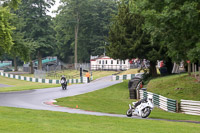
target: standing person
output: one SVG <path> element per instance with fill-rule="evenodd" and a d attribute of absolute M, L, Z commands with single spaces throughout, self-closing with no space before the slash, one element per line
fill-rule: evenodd
<path fill-rule="evenodd" d="M 90 81 L 90 75 L 88 71 L 85 76 L 87 77 L 88 84 Z"/>

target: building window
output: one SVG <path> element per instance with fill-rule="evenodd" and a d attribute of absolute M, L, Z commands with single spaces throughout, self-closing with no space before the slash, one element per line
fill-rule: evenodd
<path fill-rule="evenodd" d="M 111 60 L 111 64 L 113 64 L 113 60 Z"/>
<path fill-rule="evenodd" d="M 104 60 L 103 59 L 102 64 L 104 64 Z"/>
<path fill-rule="evenodd" d="M 105 63 L 106 65 L 107 63 L 107 59 Z"/>
<path fill-rule="evenodd" d="M 119 60 L 117 60 L 117 64 L 119 64 Z"/>
<path fill-rule="evenodd" d="M 123 61 L 124 63 L 125 65 L 125 60 Z"/>
<path fill-rule="evenodd" d="M 101 60 L 99 60 L 99 64 L 101 64 Z"/>

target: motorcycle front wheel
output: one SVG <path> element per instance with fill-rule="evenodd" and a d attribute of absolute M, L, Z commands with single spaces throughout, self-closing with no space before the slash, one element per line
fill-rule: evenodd
<path fill-rule="evenodd" d="M 143 118 L 147 118 L 150 114 L 151 113 L 151 109 L 148 107 L 147 107 L 143 109 L 141 113 L 141 117 Z"/>
<path fill-rule="evenodd" d="M 132 109 L 129 108 L 126 113 L 127 116 L 130 117 L 132 116 Z"/>
<path fill-rule="evenodd" d="M 66 90 L 66 86 L 64 85 L 62 85 L 62 89 L 65 90 Z"/>

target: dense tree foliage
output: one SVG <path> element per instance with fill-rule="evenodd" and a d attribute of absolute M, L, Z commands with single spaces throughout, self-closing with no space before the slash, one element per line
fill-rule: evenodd
<path fill-rule="evenodd" d="M 176 62 L 184 61 L 189 59 L 195 61 L 199 55 L 199 33 L 200 26 L 199 15 L 199 3 L 195 0 L 190 1 L 188 0 L 167 0 L 163 1 L 157 0 L 121 0 L 119 3 L 118 15 L 115 16 L 113 20 L 113 24 L 110 30 L 109 38 L 110 44 L 108 48 L 109 53 L 111 57 L 123 59 L 128 58 L 135 58 L 148 59 L 154 66 L 157 59 L 167 60 L 171 59 Z M 152 71 L 152 75 L 157 74 Z M 152 70 L 152 66 L 150 70 Z"/>
<path fill-rule="evenodd" d="M 59 13 L 55 19 L 55 29 L 57 33 L 56 35 L 57 41 L 57 48 L 58 46 L 57 52 L 61 58 L 65 60 L 65 62 L 70 62 L 69 57 L 74 57 L 74 62 L 88 62 L 90 55 L 99 55 L 103 53 L 103 48 L 105 44 L 105 39 L 108 34 L 108 27 L 110 23 L 111 15 L 116 12 L 116 4 L 115 0 L 63 0 L 60 2 L 64 3 L 59 7 Z"/>
<path fill-rule="evenodd" d="M 91 55 L 99 55 L 103 54 L 106 43 L 106 38 L 108 34 L 111 16 L 116 13 L 117 7 L 116 0 L 61 0 L 61 4 L 58 10 L 58 14 L 52 22 L 52 18 L 46 14 L 49 7 L 53 5 L 54 0 L 22 0 L 18 10 L 13 10 L 12 13 L 17 15 L 12 17 L 12 22 L 10 18 L 3 17 L 1 18 L 5 19 L 4 26 L 7 27 L 6 32 L 7 36 L 4 36 L 6 43 L 1 44 L 0 50 L 3 51 L 7 50 L 11 52 L 11 56 L 14 58 L 18 56 L 23 60 L 34 59 L 38 56 L 39 64 L 39 69 L 41 69 L 41 58 L 48 55 L 53 55 L 54 53 L 65 62 L 71 63 L 74 62 L 88 62 Z M 10 6 L 15 7 L 21 1 L 17 0 L 4 0 L 4 6 Z M 7 17 L 11 17 L 11 13 L 7 11 Z M 4 8 L 4 10 L 10 10 L 8 9 Z M 54 31 L 52 27 L 56 30 Z M 26 50 L 27 46 L 29 48 Z"/>
<path fill-rule="evenodd" d="M 11 17 L 12 19 L 12 13 L 11 15 L 10 10 L 11 8 L 16 9 L 21 0 L 1 0 L 0 3 L 0 41 L 1 39 L 0 44 L 0 55 L 5 52 L 9 52 L 9 51 L 11 48 L 13 44 L 12 35 L 12 30 L 16 29 L 10 24 Z"/>
<path fill-rule="evenodd" d="M 43 0 L 22 0 L 22 4 L 19 6 L 19 10 L 17 10 L 16 14 L 20 17 L 22 17 L 24 21 L 24 24 L 21 29 L 21 32 L 24 32 L 24 38 L 30 42 L 33 42 L 30 44 L 35 44 L 32 49 L 34 49 L 35 53 L 31 53 L 30 55 L 31 57 L 29 58 L 32 58 L 37 55 L 39 64 L 38 67 L 38 69 L 42 69 L 42 57 L 52 53 L 53 47 L 55 41 L 54 40 L 51 17 L 46 14 L 48 10 L 48 7 L 51 7 L 52 4 L 53 6 L 54 0 L 47 0 L 49 1 Z"/>
<path fill-rule="evenodd" d="M 11 55 L 11 57 L 12 57 L 14 61 L 14 65 L 15 69 L 13 70 L 17 71 L 18 70 L 17 65 L 17 58 L 19 58 L 23 61 L 28 62 L 29 60 L 30 48 L 27 43 L 28 43 L 24 38 L 24 34 L 25 33 L 21 32 L 21 28 L 23 27 L 24 23 L 23 18 L 21 18 L 15 15 L 12 20 L 12 24 L 14 25 L 16 29 L 14 30 L 12 35 L 13 43 L 14 43 L 12 47 L 11 48 L 9 55 Z"/>
<path fill-rule="evenodd" d="M 20 57 L 22 60 L 27 61 L 28 61 L 28 47 L 25 45 L 23 37 L 23 34 L 19 32 L 17 32 L 18 30 L 19 25 L 20 25 L 24 22 L 19 20 L 22 20 L 20 19 L 15 15 L 13 13 L 17 8 L 20 2 L 20 0 L 2 0 L 4 1 L 0 1 L 0 23 L 0 56 L 7 53 L 7 54 L 11 55 L 14 60 L 15 71 L 16 69 L 17 71 L 17 65 L 16 61 L 17 57 Z M 4 57 L 9 57 L 5 55 L 4 55 Z"/>
<path fill-rule="evenodd" d="M 113 20 L 113 24 L 111 28 L 110 29 L 109 36 L 109 40 L 110 44 L 107 48 L 108 51 L 110 56 L 114 58 L 122 59 L 124 60 L 128 58 L 130 59 L 135 58 L 146 59 L 150 61 L 150 72 L 152 76 L 156 76 L 157 75 L 156 66 L 157 60 L 162 59 L 163 55 L 163 49 L 159 44 L 159 40 L 152 42 L 151 39 L 151 34 L 144 29 L 143 28 L 144 23 L 145 25 L 146 18 L 138 11 L 132 11 L 131 8 L 136 7 L 134 4 L 134 6 L 130 4 L 130 5 L 125 1 L 120 2 L 118 8 L 118 13 Z"/>
<path fill-rule="evenodd" d="M 0 49 L 2 49 L 2 52 L 4 50 L 8 52 L 12 46 L 13 44 L 12 36 L 11 33 L 12 35 L 12 30 L 15 28 L 11 26 L 9 22 L 11 15 L 9 10 L 8 7 L 0 7 L 0 41 L 1 39 L 0 44 Z"/>
<path fill-rule="evenodd" d="M 151 36 L 152 40 L 156 40 L 157 35 L 158 37 L 162 39 L 161 46 L 165 45 L 167 48 L 167 55 L 173 59 L 173 61 L 179 62 L 183 60 L 188 60 L 189 58 L 189 51 L 193 49 L 199 41 L 200 31 L 199 33 L 200 25 L 199 10 L 200 6 L 198 1 L 194 0 L 173 0 L 161 1 L 157 0 L 153 1 L 149 0 L 143 3 L 143 14 L 147 20 L 145 27 L 147 31 L 151 32 Z M 141 4 L 142 0 L 137 2 Z"/>
<path fill-rule="evenodd" d="M 34 59 L 37 57 L 39 61 L 39 69 L 41 69 L 41 58 L 46 56 L 55 54 L 56 55 L 65 62 L 69 63 L 88 62 L 91 55 L 100 55 L 104 52 L 105 45 L 108 45 L 107 52 L 111 57 L 121 59 L 134 58 L 147 59 L 150 61 L 150 72 L 155 77 L 156 73 L 155 65 L 157 60 L 171 61 L 176 62 L 190 60 L 194 62 L 200 61 L 200 16 L 200 3 L 196 0 L 166 0 L 162 1 L 158 0 L 61 0 L 61 2 L 55 18 L 47 15 L 48 9 L 54 4 L 55 0 L 1 0 L 0 7 L 0 55 L 6 52 L 10 54 L 13 58 L 18 57 L 25 61 Z"/>

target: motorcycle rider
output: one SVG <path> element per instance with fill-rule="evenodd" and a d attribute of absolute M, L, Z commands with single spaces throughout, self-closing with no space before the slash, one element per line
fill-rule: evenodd
<path fill-rule="evenodd" d="M 132 107 L 130 103 L 129 106 L 129 108 L 126 113 L 127 116 L 130 117 L 133 115 L 136 115 L 143 118 L 146 118 L 150 115 L 151 111 L 154 107 L 153 103 L 152 99 L 153 101 L 153 97 L 154 96 L 150 95 L 148 97 L 141 100 L 135 103 L 133 101 L 132 105 L 133 103 Z"/>
<path fill-rule="evenodd" d="M 144 103 L 148 101 L 149 99 L 152 103 L 153 96 L 151 95 L 149 95 L 148 98 L 144 98 L 140 100 L 134 104 L 134 108 L 135 108 L 142 103 Z"/>
<path fill-rule="evenodd" d="M 64 88 L 66 91 L 67 85 L 67 81 L 65 76 L 63 74 L 60 81 L 63 88 L 63 84 L 64 86 L 63 90 Z"/>

